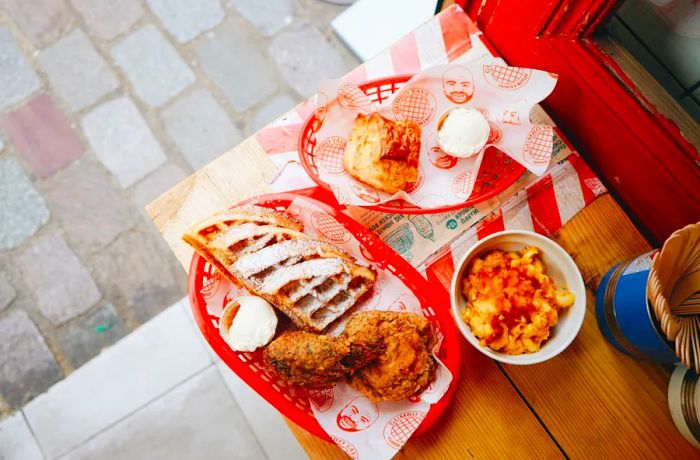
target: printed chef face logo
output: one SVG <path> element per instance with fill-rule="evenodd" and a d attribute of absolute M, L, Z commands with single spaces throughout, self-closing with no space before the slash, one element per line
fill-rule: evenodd
<path fill-rule="evenodd" d="M 445 154 L 438 145 L 434 145 L 428 149 L 428 154 L 429 160 L 432 165 L 440 169 L 451 169 L 458 163 L 458 158 Z"/>
<path fill-rule="evenodd" d="M 339 428 L 345 431 L 352 432 L 362 431 L 370 427 L 377 419 L 379 414 L 377 405 L 365 397 L 359 396 L 350 401 L 338 414 L 337 419 L 337 424 Z"/>
<path fill-rule="evenodd" d="M 454 66 L 444 72 L 442 80 L 444 94 L 451 102 L 458 104 L 464 104 L 470 100 L 474 93 L 474 83 L 472 73 L 464 67 L 460 66 Z"/>

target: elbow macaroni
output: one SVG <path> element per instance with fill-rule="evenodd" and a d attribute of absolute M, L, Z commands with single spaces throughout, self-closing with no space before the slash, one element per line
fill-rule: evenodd
<path fill-rule="evenodd" d="M 467 302 L 467 306 L 461 313 L 461 317 L 470 328 L 482 345 L 507 354 L 519 354 L 536 352 L 549 337 L 551 328 L 557 324 L 559 314 L 561 310 L 571 306 L 575 300 L 574 294 L 565 289 L 557 289 L 553 281 L 544 271 L 539 249 L 535 247 L 526 247 L 518 252 L 507 252 L 495 250 L 472 260 L 462 283 L 462 292 Z"/>

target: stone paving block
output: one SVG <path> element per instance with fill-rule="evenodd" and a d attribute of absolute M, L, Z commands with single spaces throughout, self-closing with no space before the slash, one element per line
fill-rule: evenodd
<path fill-rule="evenodd" d="M 252 134 L 256 132 L 278 118 L 283 115 L 297 105 L 298 101 L 297 101 L 289 95 L 283 94 L 272 99 L 256 111 L 252 119 L 248 130 L 248 134 Z"/>
<path fill-rule="evenodd" d="M 197 46 L 196 51 L 203 69 L 211 80 L 221 89 L 236 110 L 241 113 L 265 99 L 276 91 L 278 85 L 274 76 L 276 72 L 274 65 L 266 57 L 264 51 L 257 46 L 255 38 L 247 36 L 240 26 L 228 23 L 220 27 Z"/>
<path fill-rule="evenodd" d="M 266 36 L 271 36 L 293 21 L 295 12 L 294 4 L 294 0 L 269 0 L 262 2 L 258 0 L 229 0 L 229 4 L 233 6 L 240 14 Z"/>
<path fill-rule="evenodd" d="M 69 363 L 76 369 L 97 355 L 105 348 L 115 343 L 121 338 L 127 334 L 127 328 L 112 304 L 106 304 L 87 316 L 65 325 L 57 333 L 57 338 L 63 353 L 67 356 Z"/>
<path fill-rule="evenodd" d="M 147 103 L 157 107 L 162 105 L 194 81 L 195 77 L 192 71 L 172 46 L 154 26 L 149 25 L 131 34 L 114 47 L 111 52 L 113 58 L 116 64 L 123 69 L 133 86 L 137 95 Z"/>
<path fill-rule="evenodd" d="M 230 120 L 223 108 L 218 104 L 210 93 L 204 89 L 199 89 L 177 101 L 163 111 L 162 116 L 165 129 L 193 168 L 197 169 L 208 163 L 239 143 L 242 139 L 240 133 Z"/>
<path fill-rule="evenodd" d="M 46 73 L 54 93 L 60 97 L 64 105 L 71 111 L 77 111 L 91 105 L 101 97 L 119 87 L 119 82 L 104 60 L 98 53 L 88 37 L 80 29 L 76 29 L 39 53 L 38 62 Z"/>
<path fill-rule="evenodd" d="M 91 252 L 103 248 L 112 241 L 121 233 L 132 227 L 136 221 L 136 216 L 132 213 L 128 202 L 110 187 L 109 178 L 98 165 L 82 160 L 61 171 L 42 184 L 41 189 L 52 213 L 60 222 L 68 241 L 82 252 Z"/>
<path fill-rule="evenodd" d="M 13 158 L 0 158 L 0 251 L 14 248 L 18 246 L 47 222 L 49 218 L 49 211 L 43 199 L 36 190 L 18 163 Z"/>
<path fill-rule="evenodd" d="M 136 323 L 141 324 L 157 314 L 185 294 L 186 282 L 186 275 L 155 229 L 147 231 L 137 227 L 123 234 L 112 244 L 92 257 L 90 262 L 98 282 L 104 293 L 116 306 L 130 310 Z"/>
<path fill-rule="evenodd" d="M 87 311 L 100 300 L 101 294 L 88 270 L 67 244 L 61 235 L 56 233 L 50 233 L 33 240 L 27 249 L 15 259 L 27 286 L 37 302 L 37 306 L 43 315 L 49 319 L 54 325 L 59 325 Z"/>
<path fill-rule="evenodd" d="M 315 93 L 321 80 L 340 77 L 350 70 L 349 66 L 343 59 L 339 52 L 323 34 L 312 23 L 304 22 L 284 31 L 273 38 L 269 46 L 269 52 L 279 67 L 285 80 L 302 96 L 308 97 Z"/>
<path fill-rule="evenodd" d="M 93 438 L 66 456 L 65 460 L 90 460 L 98 458 L 108 458 L 112 460 L 151 459 L 262 459 L 266 458 L 239 409 L 219 377 L 215 368 L 210 367 L 178 386 L 123 420 Z M 193 427 L 207 427 L 204 429 L 197 429 Z"/>
<path fill-rule="evenodd" d="M 64 114 L 57 109 L 48 95 L 41 94 L 16 110 L 7 114 L 2 121 L 3 128 L 24 159 L 34 172 L 41 177 L 47 177 L 82 155 L 84 151 L 84 147 L 77 134 L 71 127 Z"/>
<path fill-rule="evenodd" d="M 140 19 L 144 15 L 144 10 L 138 0 L 71 0 L 74 7 L 83 18 L 85 23 L 98 38 L 105 40 L 109 40 L 126 31 Z"/>
<path fill-rule="evenodd" d="M 47 459 L 66 459 L 63 455 L 118 423 L 181 383 L 187 380 L 213 364 L 193 327 L 192 321 L 187 317 L 179 306 L 175 305 L 169 308 L 153 320 L 139 328 L 70 375 L 62 382 L 24 406 L 24 413 Z M 163 460 L 184 458 L 177 456 L 163 458 L 136 455 L 133 460 Z M 94 459 L 113 460 L 113 456 L 107 454 Z M 205 457 L 194 456 L 185 460 L 210 460 Z M 196 432 L 200 431 L 202 427 L 190 426 Z"/>
<path fill-rule="evenodd" d="M 45 459 L 21 411 L 13 415 L 1 421 L 0 422 L 0 459 L 7 460 L 45 460 Z"/>
<path fill-rule="evenodd" d="M 150 225 L 151 221 L 144 208 L 149 203 L 187 177 L 187 173 L 176 164 L 166 164 L 135 185 L 133 189 L 133 201 L 139 211 L 147 220 Z"/>
<path fill-rule="evenodd" d="M 224 13 L 219 3 L 219 0 L 199 0 L 195 1 L 187 0 L 147 0 L 149 7 L 160 20 L 168 31 L 181 43 L 185 43 L 193 39 L 201 33 L 214 27 L 221 22 L 224 17 Z"/>
<path fill-rule="evenodd" d="M 103 104 L 89 112 L 81 121 L 82 128 L 95 154 L 108 170 L 115 176 L 122 187 L 128 187 L 155 169 L 165 161 L 166 157 L 146 122 L 131 99 L 127 97 L 122 97 Z"/>
<path fill-rule="evenodd" d="M 19 27 L 27 38 L 35 45 L 41 47 L 51 42 L 61 34 L 69 25 L 72 16 L 64 0 L 0 0 L 0 4 Z"/>
<path fill-rule="evenodd" d="M 4 272 L 0 272 L 0 312 L 4 309 L 9 306 L 16 296 L 16 292 L 15 289 L 10 282 L 7 276 Z"/>
<path fill-rule="evenodd" d="M 40 88 L 40 81 L 7 29 L 0 27 L 0 70 L 0 110 L 4 109 L 20 101 Z"/>
<path fill-rule="evenodd" d="M 36 326 L 24 311 L 18 310 L 12 312 L 0 319 L 0 375 L 0 393 L 12 407 L 19 408 L 32 397 L 44 391 L 61 378 L 61 372 L 52 354 Z"/>

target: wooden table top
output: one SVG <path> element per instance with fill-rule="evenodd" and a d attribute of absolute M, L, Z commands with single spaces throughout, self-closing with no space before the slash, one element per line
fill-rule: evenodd
<path fill-rule="evenodd" d="M 651 250 L 649 245 L 611 195 L 605 194 L 586 207 L 561 228 L 552 238 L 574 257 L 588 288 L 587 313 L 581 330 L 574 342 L 561 354 L 548 362 L 530 366 L 503 365 L 488 358 L 462 340 L 462 365 L 453 401 L 440 420 L 425 434 L 408 442 L 395 458 L 447 459 L 452 458 L 695 458 L 698 452 L 675 428 L 668 409 L 667 392 L 671 369 L 634 360 L 620 353 L 605 341 L 597 326 L 595 314 L 595 291 L 603 275 L 613 264 Z M 197 221 L 215 212 L 252 196 L 271 192 L 269 184 L 279 172 L 255 138 L 252 137 L 193 174 L 148 205 L 147 212 L 184 268 L 189 267 L 193 250 L 180 239 L 184 230 Z M 348 458 L 337 446 L 316 438 L 288 421 L 291 430 L 310 457 L 321 459 Z M 445 0 L 444 8 L 454 2 Z"/>
<path fill-rule="evenodd" d="M 494 458 L 538 457 L 542 458 L 610 456 L 664 458 L 688 458 L 698 453 L 676 430 L 668 410 L 666 394 L 670 371 L 660 366 L 636 361 L 621 354 L 609 345 L 598 330 L 594 310 L 594 292 L 603 274 L 615 263 L 648 251 L 650 247 L 613 198 L 606 193 L 571 219 L 554 237 L 574 258 L 589 289 L 586 318 L 578 336 L 565 352 L 548 362 L 530 366 L 501 365 L 491 360 L 463 341 L 462 348 L 463 364 L 455 397 L 450 407 L 432 429 L 419 438 L 411 439 L 397 457 L 434 459 L 479 457 Z M 179 239 L 186 227 L 212 213 L 249 197 L 270 191 L 268 184 L 276 174 L 276 168 L 254 138 L 250 138 L 186 179 L 147 206 L 147 211 L 184 268 L 188 267 L 193 251 Z M 311 458 L 346 458 L 337 447 L 314 437 L 290 423 L 290 428 Z"/>

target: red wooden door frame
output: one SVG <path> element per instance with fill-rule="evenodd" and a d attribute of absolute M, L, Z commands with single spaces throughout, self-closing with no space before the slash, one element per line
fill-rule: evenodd
<path fill-rule="evenodd" d="M 560 0 L 466 0 L 465 10 L 475 20 L 495 50 L 511 65 L 538 68 L 560 74 L 560 79 L 554 91 L 543 104 L 562 130 L 619 199 L 652 240 L 662 241 L 673 231 L 689 223 L 700 220 L 700 154 L 683 136 L 675 124 L 657 111 L 611 58 L 602 51 L 591 36 L 612 14 L 621 1 L 589 0 L 570 1 Z"/>

